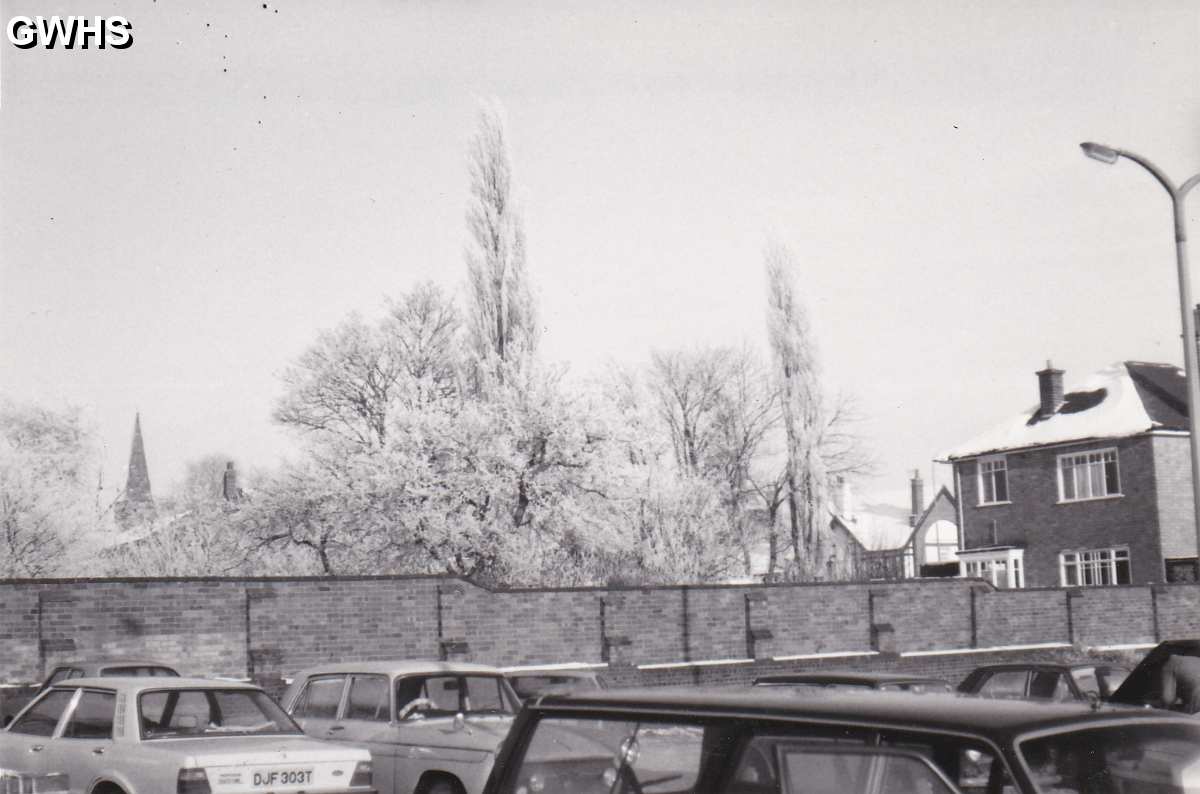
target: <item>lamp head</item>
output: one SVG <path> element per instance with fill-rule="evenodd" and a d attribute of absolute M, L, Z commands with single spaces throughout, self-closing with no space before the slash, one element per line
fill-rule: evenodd
<path fill-rule="evenodd" d="M 1119 150 L 1093 142 L 1085 142 L 1080 144 L 1081 148 L 1087 157 L 1109 164 L 1115 163 L 1120 155 Z"/>

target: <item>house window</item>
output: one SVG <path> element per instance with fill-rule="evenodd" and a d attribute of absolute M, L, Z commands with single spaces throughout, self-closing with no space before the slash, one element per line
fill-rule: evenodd
<path fill-rule="evenodd" d="M 989 581 L 997 588 L 1024 588 L 1023 561 L 1023 549 L 1015 548 L 1002 548 L 983 551 L 966 550 L 958 552 L 960 575 L 971 578 L 979 578 Z"/>
<path fill-rule="evenodd" d="M 1059 556 L 1061 581 L 1063 586 L 1097 586 L 1127 584 L 1131 584 L 1130 555 L 1127 547 L 1112 548 L 1064 552 Z"/>
<path fill-rule="evenodd" d="M 1000 456 L 980 459 L 978 466 L 978 488 L 980 504 L 990 504 L 1005 503 L 1009 501 L 1008 491 L 1006 457 Z"/>
<path fill-rule="evenodd" d="M 924 541 L 924 559 L 926 563 L 952 562 L 957 560 L 958 542 L 958 533 L 957 526 L 948 520 L 938 520 L 926 530 Z"/>
<path fill-rule="evenodd" d="M 1059 501 L 1077 501 L 1102 498 L 1121 495 L 1119 478 L 1117 449 L 1102 450 L 1073 454 L 1059 455 L 1058 460 Z"/>

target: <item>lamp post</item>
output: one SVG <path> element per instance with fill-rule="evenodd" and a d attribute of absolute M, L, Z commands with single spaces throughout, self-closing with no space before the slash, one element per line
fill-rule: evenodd
<path fill-rule="evenodd" d="M 1080 143 L 1083 152 L 1089 157 L 1107 164 L 1112 164 L 1122 157 L 1138 164 L 1150 173 L 1164 188 L 1170 196 L 1173 209 L 1186 380 L 1195 528 L 1197 537 L 1198 569 L 1200 573 L 1200 433 L 1198 429 L 1197 407 L 1200 395 L 1200 374 L 1198 370 L 1196 333 L 1191 292 L 1191 280 L 1188 268 L 1186 223 L 1184 204 L 1186 196 L 1200 181 L 1200 172 L 1177 186 L 1152 162 L 1130 151 L 1117 149 L 1091 142 Z"/>

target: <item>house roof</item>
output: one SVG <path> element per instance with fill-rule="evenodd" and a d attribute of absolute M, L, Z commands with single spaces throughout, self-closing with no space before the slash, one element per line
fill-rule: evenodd
<path fill-rule="evenodd" d="M 1186 382 L 1183 371 L 1174 365 L 1143 362 L 1118 362 L 1095 373 L 1065 395 L 1063 404 L 1049 417 L 1040 417 L 1038 404 L 1027 408 L 984 433 L 939 455 L 940 460 L 951 461 L 985 454 L 1082 440 L 1125 437 L 1155 430 L 1187 431 Z"/>

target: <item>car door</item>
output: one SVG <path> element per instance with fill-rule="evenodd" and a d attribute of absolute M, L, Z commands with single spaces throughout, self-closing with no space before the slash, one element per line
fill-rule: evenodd
<path fill-rule="evenodd" d="M 390 699 L 390 677 L 380 674 L 356 674 L 350 674 L 344 707 L 328 732 L 340 741 L 345 741 L 369 750 L 372 755 L 375 780 L 384 791 L 389 790 L 394 778 L 399 745 L 396 739 Z"/>
<path fill-rule="evenodd" d="M 53 688 L 41 695 L 15 720 L 6 729 L 4 741 L 0 743 L 0 767 L 37 774 L 60 771 L 47 766 L 48 755 L 46 751 L 59 725 L 78 692 L 76 688 Z"/>
<path fill-rule="evenodd" d="M 291 715 L 308 735 L 318 738 L 338 741 L 344 729 L 338 722 L 341 704 L 346 687 L 348 675 L 343 673 L 326 675 L 318 674 L 309 678 L 291 706 Z"/>
<path fill-rule="evenodd" d="M 111 753 L 113 746 L 113 730 L 116 695 L 112 690 L 81 689 L 68 710 L 60 731 L 46 742 L 43 754 L 46 771 L 67 773 L 71 794 L 86 794 L 101 771 L 111 765 Z"/>

